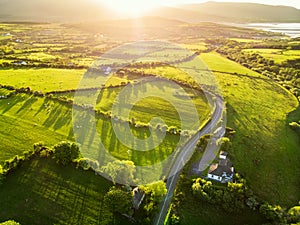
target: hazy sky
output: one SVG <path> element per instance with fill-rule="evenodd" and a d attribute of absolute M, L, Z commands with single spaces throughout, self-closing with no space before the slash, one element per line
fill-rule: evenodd
<path fill-rule="evenodd" d="M 215 0 L 213 1 L 220 2 L 251 2 L 264 4 L 275 5 L 283 5 L 296 7 L 296 8 L 300 9 L 300 0 Z M 192 3 L 196 3 L 207 2 L 207 0 L 162 0 L 169 4 L 174 4 L 181 3 L 179 4 Z"/>

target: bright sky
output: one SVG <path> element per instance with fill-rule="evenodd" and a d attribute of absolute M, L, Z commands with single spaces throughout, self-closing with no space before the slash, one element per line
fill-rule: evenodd
<path fill-rule="evenodd" d="M 179 4 L 196 3 L 200 3 L 207 2 L 207 0 L 102 0 L 102 1 L 106 6 L 115 11 L 116 11 L 121 14 L 128 15 L 139 16 L 150 9 L 157 7 L 155 6 L 164 5 L 174 5 Z M 300 0 L 215 0 L 213 1 L 222 2 L 249 2 L 265 4 L 274 5 L 281 5 L 292 6 L 297 8 L 300 9 Z M 94 1 L 98 1 L 100 0 L 96 0 Z"/>

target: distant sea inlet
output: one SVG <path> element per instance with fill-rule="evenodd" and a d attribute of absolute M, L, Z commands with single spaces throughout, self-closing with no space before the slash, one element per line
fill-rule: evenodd
<path fill-rule="evenodd" d="M 294 38 L 300 37 L 300 23 L 250 23 L 246 24 L 233 24 L 236 26 L 250 28 L 258 29 L 267 31 L 274 32 L 282 33 L 291 37 Z"/>

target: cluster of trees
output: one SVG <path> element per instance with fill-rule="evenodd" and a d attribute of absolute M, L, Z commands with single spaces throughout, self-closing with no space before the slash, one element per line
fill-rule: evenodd
<path fill-rule="evenodd" d="M 138 187 L 140 191 L 144 193 L 145 197 L 141 206 L 140 206 L 142 213 L 147 216 L 140 221 L 139 220 L 139 224 L 143 224 L 148 225 L 146 224 L 151 224 L 153 218 L 155 214 L 156 212 L 157 214 L 159 204 L 164 196 L 166 195 L 167 191 L 166 185 L 164 181 L 158 181 L 145 185 L 141 185 Z"/>
<path fill-rule="evenodd" d="M 244 49 L 260 47 L 261 48 L 265 47 L 269 48 L 282 49 L 282 51 L 289 49 L 296 48 L 295 46 L 291 47 L 292 46 L 287 47 L 287 44 L 277 43 L 272 43 L 272 45 L 267 45 L 249 44 L 251 43 L 244 44 L 240 44 L 234 41 L 228 40 L 221 41 L 221 46 L 217 48 L 217 52 L 218 52 L 224 55 L 229 59 L 234 61 L 248 68 L 258 72 L 266 76 L 271 78 L 279 83 L 292 92 L 295 96 L 300 97 L 300 65 L 299 60 L 289 60 L 279 63 L 274 62 L 274 60 L 265 58 L 257 53 L 241 51 Z"/>
<path fill-rule="evenodd" d="M 44 143 L 40 142 L 36 143 L 33 145 L 33 149 L 29 151 L 24 151 L 22 156 L 16 155 L 16 156 L 4 161 L 3 166 L 0 165 L 0 182 L 1 184 L 4 180 L 7 174 L 19 167 L 26 161 L 30 160 L 33 156 L 45 157 L 47 158 L 52 156 L 56 161 L 58 163 L 62 165 L 66 165 L 71 163 L 80 156 L 80 152 L 78 147 L 77 144 L 70 142 L 63 141 L 59 143 L 50 148 L 44 145 Z"/>
<path fill-rule="evenodd" d="M 216 204 L 222 207 L 223 210 L 227 212 L 236 212 L 242 210 L 246 206 L 246 202 L 250 201 L 249 199 L 251 196 L 251 204 L 253 207 L 253 209 L 256 209 L 258 202 L 257 204 L 256 200 L 249 191 L 245 184 L 245 180 L 241 179 L 240 178 L 240 182 L 235 182 L 233 183 L 229 182 L 227 188 L 218 188 L 211 183 L 213 182 L 200 178 L 198 178 L 193 181 L 192 188 L 193 193 L 197 198 L 201 200 L 212 204 Z"/>
<path fill-rule="evenodd" d="M 133 215 L 132 204 L 132 193 L 129 191 L 122 190 L 121 188 L 118 188 L 114 186 L 105 194 L 104 199 L 104 205 L 107 211 L 111 213 L 110 217 L 108 214 L 108 218 L 104 218 L 102 218 L 102 221 L 106 219 L 107 220 L 105 224 L 115 224 L 117 215 L 123 215 L 125 214 L 129 216 L 127 217 L 131 217 Z"/>
<path fill-rule="evenodd" d="M 180 206 L 187 197 L 186 195 L 191 195 L 195 197 L 197 201 L 205 202 L 221 209 L 226 212 L 233 214 L 241 211 L 246 208 L 250 208 L 252 210 L 257 211 L 267 219 L 271 224 L 284 225 L 292 224 L 300 222 L 300 206 L 295 206 L 287 210 L 283 209 L 278 205 L 272 205 L 257 198 L 254 194 L 252 190 L 248 187 L 245 179 L 241 178 L 239 174 L 236 174 L 235 181 L 227 183 L 227 186 L 217 184 L 202 178 L 191 179 L 183 175 L 181 175 L 176 193 L 175 194 L 169 219 L 169 224 L 180 224 L 181 219 Z"/>

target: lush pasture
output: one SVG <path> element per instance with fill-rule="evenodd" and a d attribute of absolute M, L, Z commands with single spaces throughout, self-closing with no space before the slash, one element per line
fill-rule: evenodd
<path fill-rule="evenodd" d="M 200 57 L 213 69 L 224 72 L 234 72 L 252 75 L 251 77 L 220 73 L 215 73 L 222 89 L 224 95 L 227 102 L 228 119 L 228 126 L 236 130 L 237 132 L 233 139 L 233 144 L 230 152 L 237 172 L 241 173 L 248 181 L 251 188 L 262 198 L 276 204 L 281 204 L 285 206 L 290 206 L 297 203 L 300 197 L 299 195 L 298 174 L 300 174 L 300 169 L 298 166 L 300 159 L 298 154 L 300 145 L 299 138 L 294 131 L 289 128 L 288 122 L 299 120 L 299 108 L 298 103 L 295 97 L 275 83 L 263 79 L 254 72 L 250 73 L 247 69 L 215 54 L 204 54 Z"/>
<path fill-rule="evenodd" d="M 148 93 L 148 97 L 140 99 L 134 106 L 130 112 L 130 118 L 135 118 L 136 123 L 140 122 L 147 125 L 153 117 L 161 117 L 165 122 L 167 126 L 175 126 L 180 129 L 181 125 L 181 120 L 173 104 L 180 106 L 180 110 L 185 118 L 191 118 L 193 115 L 193 111 L 189 104 L 190 103 L 195 106 L 198 113 L 199 114 L 200 124 L 208 117 L 210 110 L 209 106 L 205 97 L 201 92 L 189 88 L 185 88 L 185 95 L 190 97 L 190 100 L 180 94 L 172 84 L 165 83 L 162 85 L 158 83 L 154 84 L 150 82 L 143 84 L 143 89 Z M 116 99 L 123 89 L 124 87 L 112 88 L 103 89 L 100 95 L 100 100 L 97 104 L 96 109 L 99 109 L 103 112 L 111 112 L 113 105 L 117 99 Z M 130 105 L 124 104 L 122 109 L 123 115 L 125 111 L 130 110 Z M 161 98 L 150 96 L 154 93 L 161 93 Z M 194 123 L 188 125 L 190 128 L 197 129 Z M 133 93 L 135 90 L 133 87 Z M 187 123 L 188 121 L 182 121 Z"/>
<path fill-rule="evenodd" d="M 247 75 L 257 77 L 262 77 L 260 74 L 253 71 L 242 66 L 235 62 L 229 60 L 216 53 L 204 53 L 200 55 L 200 58 L 206 63 L 210 70 L 218 72 L 227 73 L 233 73 Z"/>
<path fill-rule="evenodd" d="M 246 51 L 245 52 L 257 53 L 264 57 L 268 59 L 273 59 L 275 63 L 281 63 L 285 61 L 290 60 L 299 59 L 300 57 L 300 50 L 291 50 L 273 49 L 246 49 L 242 51 Z"/>
<path fill-rule="evenodd" d="M 21 58 L 22 58 L 35 61 L 40 61 L 44 62 L 44 61 L 48 62 L 53 60 L 57 60 L 61 58 L 57 55 L 56 56 L 54 55 L 48 54 L 43 52 L 39 52 L 37 53 L 23 54 L 19 54 L 18 57 Z"/>
<path fill-rule="evenodd" d="M 25 150 L 30 150 L 34 142 L 43 141 L 48 144 L 53 144 L 60 140 L 69 139 L 74 141 L 72 114 L 72 108 L 51 100 L 44 98 L 40 98 L 23 94 L 19 94 L 10 98 L 0 100 L 0 110 L 1 116 L 0 120 L 1 126 L 1 155 L 0 160 L 3 161 L 17 154 L 21 154 Z M 95 138 L 100 137 L 105 148 L 115 157 L 122 159 L 131 160 L 138 165 L 151 165 L 164 159 L 172 153 L 179 141 L 179 135 L 167 135 L 162 144 L 153 150 L 145 152 L 137 151 L 133 151 L 131 155 L 128 155 L 129 148 L 120 142 L 116 136 L 112 128 L 111 121 L 103 117 L 97 118 L 97 130 L 98 134 L 90 133 L 89 125 L 93 118 L 86 122 L 85 120 L 81 121 L 87 126 L 87 130 L 74 124 L 74 129 L 77 129 L 77 132 L 88 132 L 83 136 L 85 140 L 81 140 L 81 144 L 85 144 L 91 147 L 95 145 Z M 143 139 L 151 133 L 148 128 L 139 128 L 130 130 L 135 136 Z M 83 113 L 81 118 L 85 118 L 85 113 Z M 120 129 L 125 129 L 120 125 Z M 129 131 L 123 130 L 124 133 Z"/>
<path fill-rule="evenodd" d="M 87 70 L 54 69 L 2 69 L 0 72 L 0 84 L 5 85 L 10 85 L 16 88 L 26 87 L 30 87 L 31 90 L 38 91 L 45 93 L 53 91 L 73 90 L 78 88 L 79 84 Z M 127 78 L 123 78 L 115 76 L 113 76 L 109 79 L 102 76 L 99 76 L 95 78 L 85 78 L 81 84 L 81 88 L 85 88 L 98 87 L 102 84 L 106 86 L 115 86 L 119 85 L 123 82 L 127 83 L 128 82 Z"/>
<path fill-rule="evenodd" d="M 85 71 L 86 70 L 79 70 L 57 69 L 2 69 L 0 72 L 0 84 L 5 85 L 9 85 L 13 86 L 17 88 L 25 87 L 29 87 L 33 90 L 38 91 L 42 91 L 43 93 L 56 90 L 64 90 L 75 89 L 78 85 Z"/>
<path fill-rule="evenodd" d="M 31 150 L 34 143 L 41 141 L 50 145 L 57 143 L 59 141 L 73 138 L 71 127 L 71 118 L 67 117 L 60 117 L 69 112 L 68 108 L 62 105 L 47 100 L 42 98 L 21 94 L 16 96 L 5 99 L 0 99 L 0 115 L 1 113 L 0 122 L 0 137 L 1 141 L 0 148 L 0 163 L 9 158 L 10 158 L 27 150 Z M 2 88 L 0 92 L 4 92 Z"/>
<path fill-rule="evenodd" d="M 262 40 L 251 39 L 241 38 L 229 38 L 229 40 L 238 41 L 236 42 L 245 43 L 255 43 L 262 42 Z"/>
<path fill-rule="evenodd" d="M 247 208 L 238 213 L 230 213 L 226 212 L 221 208 L 217 206 L 203 202 L 195 198 L 195 197 L 191 192 L 191 187 L 186 187 L 186 189 L 182 190 L 185 194 L 184 200 L 179 208 L 179 212 L 182 216 L 182 220 L 180 224 L 185 225 L 210 225 L 214 224 L 223 225 L 239 225 L 243 224 L 260 225 L 268 222 L 257 213 Z M 190 191 L 186 191 L 187 188 Z"/>
<path fill-rule="evenodd" d="M 186 48 L 190 50 L 198 50 L 203 51 L 207 49 L 207 47 L 205 43 L 203 42 L 198 42 L 200 43 L 196 43 L 182 44 L 181 46 Z"/>
<path fill-rule="evenodd" d="M 4 184 L 0 188 L 0 197 L 1 201 L 0 208 L 0 221 L 5 221 L 12 218 L 22 224 L 66 224 L 106 224 L 112 220 L 112 215 L 103 204 L 103 197 L 112 185 L 108 180 L 96 175 L 90 171 L 77 170 L 72 166 L 60 166 L 50 159 L 34 159 L 25 163 L 16 171 L 9 174 Z M 118 218 L 115 224 L 128 224 L 124 218 Z"/>

